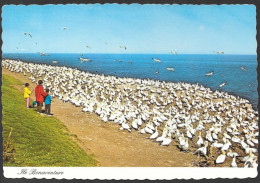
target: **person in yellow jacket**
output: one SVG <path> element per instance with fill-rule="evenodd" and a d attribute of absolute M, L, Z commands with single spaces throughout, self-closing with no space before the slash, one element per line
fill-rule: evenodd
<path fill-rule="evenodd" d="M 27 108 L 28 109 L 29 109 L 30 101 L 30 96 L 31 92 L 29 88 L 27 87 L 29 87 L 29 83 L 27 83 L 25 84 L 24 93 L 24 98 L 26 99 L 27 105 L 26 104 Z"/>

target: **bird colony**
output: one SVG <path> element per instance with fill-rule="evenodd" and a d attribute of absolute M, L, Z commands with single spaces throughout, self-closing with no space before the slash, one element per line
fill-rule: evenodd
<path fill-rule="evenodd" d="M 222 166 L 221 165 L 236 167 L 257 167 L 258 129 L 258 112 L 254 110 L 248 100 L 220 91 L 214 91 L 198 84 L 180 83 L 169 83 L 146 79 L 120 78 L 113 76 L 107 76 L 90 73 L 71 68 L 29 63 L 25 63 L 20 61 L 6 59 L 2 61 L 2 66 L 13 72 L 21 72 L 35 84 L 39 79 L 43 79 L 43 88 L 49 88 L 53 97 L 57 97 L 64 102 L 69 102 L 77 107 L 81 107 L 83 112 L 90 112 L 98 114 L 103 122 L 115 123 L 119 125 L 121 130 L 125 130 L 131 132 L 136 131 L 141 134 L 143 134 L 154 142 L 161 146 L 169 146 L 174 145 L 182 151 L 194 154 L 194 160 L 198 156 L 207 164 L 204 166 Z"/>

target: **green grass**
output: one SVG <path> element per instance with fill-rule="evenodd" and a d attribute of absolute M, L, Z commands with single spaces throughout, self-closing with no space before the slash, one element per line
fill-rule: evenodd
<path fill-rule="evenodd" d="M 3 117 L 2 121 L 3 127 L 3 133 L 4 141 L 6 142 L 12 126 L 13 129 L 10 140 L 11 141 L 15 151 L 13 161 L 8 161 L 4 162 L 4 166 L 44 166 L 48 167 L 71 166 L 77 166 L 81 167 L 92 166 L 96 166 L 97 162 L 93 157 L 93 155 L 88 155 L 73 139 L 75 135 L 71 134 L 63 124 L 57 119 L 53 117 L 40 116 L 34 109 L 26 110 L 26 103 L 22 92 L 12 87 L 12 85 L 23 85 L 24 83 L 12 77 L 3 74 L 2 81 L 2 95 Z"/>

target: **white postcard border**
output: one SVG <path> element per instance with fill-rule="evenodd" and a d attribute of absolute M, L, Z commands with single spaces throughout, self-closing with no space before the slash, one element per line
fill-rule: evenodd
<path fill-rule="evenodd" d="M 137 179 L 141 180 L 146 179 L 154 180 L 159 179 L 163 180 L 180 179 L 200 179 L 207 178 L 205 179 L 226 178 L 255 178 L 258 174 L 257 168 L 227 168 L 223 167 L 219 168 L 200 167 L 196 168 L 184 167 L 151 167 L 147 168 L 141 167 L 118 167 L 114 168 L 110 167 L 3 167 L 4 173 L 4 177 L 9 178 L 25 178 L 30 179 L 35 178 L 40 179 L 44 178 L 49 179 L 55 178 L 56 179 L 91 179 L 89 180 L 98 179 L 102 180 L 107 179 L 128 179 L 130 180 Z"/>

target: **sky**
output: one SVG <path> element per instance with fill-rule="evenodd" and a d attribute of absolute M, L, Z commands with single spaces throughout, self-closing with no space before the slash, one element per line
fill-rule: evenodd
<path fill-rule="evenodd" d="M 34 53 L 38 52 L 55 53 L 163 53 L 169 53 L 172 51 L 185 54 L 215 54 L 216 51 L 223 51 L 227 54 L 256 54 L 256 9 L 254 5 L 140 5 L 136 4 L 128 5 L 109 4 L 101 5 L 97 4 L 87 5 L 82 4 L 80 5 L 32 5 L 28 6 L 20 5 L 6 5 L 2 7 L 2 26 L 3 30 L 2 37 L 3 42 L 2 49 L 3 53 Z M 33 36 L 26 35 L 23 33 L 29 33 Z M 119 47 L 126 46 L 127 50 Z M 64 27 L 68 28 L 65 30 L 61 29 Z"/>

